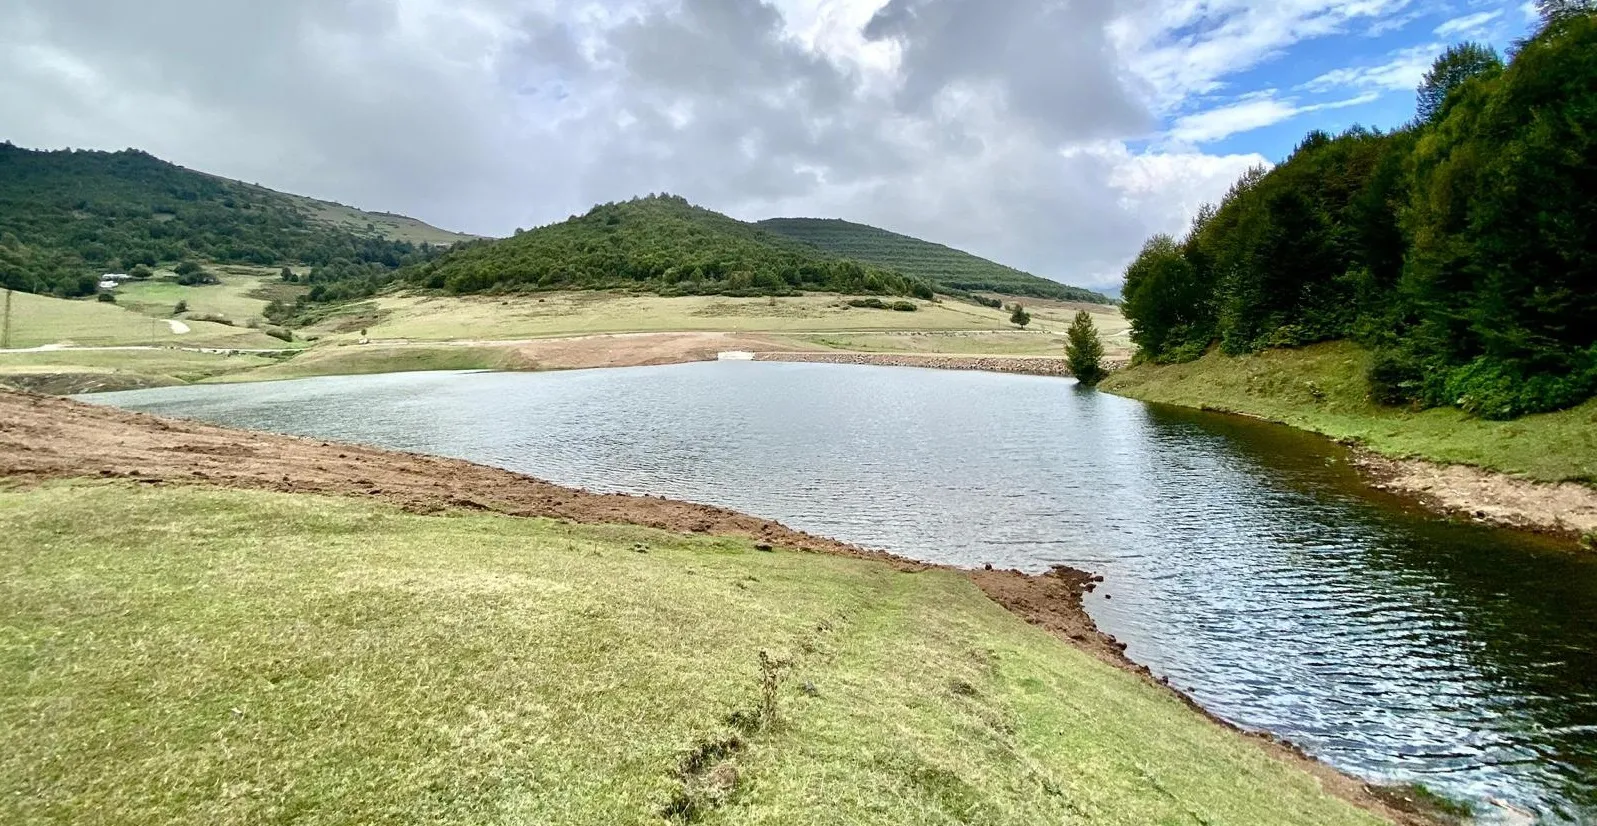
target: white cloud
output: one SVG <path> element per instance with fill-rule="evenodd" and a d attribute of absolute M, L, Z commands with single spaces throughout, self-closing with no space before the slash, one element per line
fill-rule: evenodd
<path fill-rule="evenodd" d="M 1194 111 L 1199 96 L 1222 92 L 1238 73 L 1262 65 L 1307 39 L 1361 34 L 1402 18 L 1412 0 L 1011 0 L 701 0 L 170 0 L 142 5 L 113 0 L 0 0 L 0 122 L 21 146 L 141 147 L 184 165 L 305 194 L 409 214 L 452 228 L 494 234 L 555 221 L 596 202 L 664 189 L 745 218 L 833 214 L 948 243 L 1048 276 L 1094 285 L 1110 285 L 1148 233 L 1179 232 L 1199 203 L 1217 198 L 1259 154 L 1214 155 L 1191 146 L 1366 97 L 1311 105 L 1277 93 L 1241 97 L 1213 111 Z M 1397 83 L 1372 70 L 1348 87 L 1365 92 Z M 1149 138 L 1171 143 L 1143 152 L 1129 148 Z"/>
<path fill-rule="evenodd" d="M 1502 10 L 1495 10 L 1476 13 L 1448 20 L 1435 28 L 1433 33 L 1440 37 L 1452 37 L 1460 35 L 1479 35 L 1488 25 L 1502 16 Z"/>
<path fill-rule="evenodd" d="M 1124 14 L 1110 26 L 1116 46 L 1126 57 L 1129 69 L 1140 81 L 1151 106 L 1160 111 L 1174 111 L 1196 96 L 1211 94 L 1224 88 L 1226 78 L 1277 58 L 1298 42 L 1345 33 L 1356 24 L 1372 25 L 1402 16 L 1411 0 L 1280 0 L 1273 2 L 1242 0 L 1131 0 Z"/>
<path fill-rule="evenodd" d="M 1181 144 L 1199 144 L 1216 141 L 1230 136 L 1279 123 L 1301 114 L 1323 110 L 1345 108 L 1371 102 L 1379 96 L 1375 93 L 1365 93 L 1349 99 L 1305 105 L 1300 105 L 1289 99 L 1276 98 L 1274 89 L 1237 103 L 1178 118 L 1167 136 Z"/>
<path fill-rule="evenodd" d="M 1343 87 L 1391 91 L 1410 91 L 1416 88 L 1443 48 L 1442 44 L 1425 44 L 1408 48 L 1390 55 L 1388 61 L 1381 64 L 1337 69 L 1321 75 L 1299 87 L 1306 91 L 1321 92 Z"/>

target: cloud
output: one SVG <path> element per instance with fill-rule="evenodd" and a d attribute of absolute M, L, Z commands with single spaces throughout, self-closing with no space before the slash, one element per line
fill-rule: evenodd
<path fill-rule="evenodd" d="M 1299 87 L 1308 91 L 1321 92 L 1342 87 L 1389 91 L 1412 91 L 1417 87 L 1444 47 L 1440 44 L 1433 43 L 1411 47 L 1392 54 L 1385 63 L 1366 66 L 1341 68 L 1321 75 Z"/>
<path fill-rule="evenodd" d="M 1182 147 L 1130 149 L 1171 134 L 1197 144 L 1332 104 L 1303 105 L 1288 96 L 1254 96 L 1204 113 L 1202 96 L 1222 92 L 1236 73 L 1275 59 L 1303 40 L 1354 34 L 1405 13 L 1410 0 L 1013 0 L 452 0 L 149 0 L 0 0 L 0 120 L 18 145 L 145 149 L 187 166 L 344 203 L 411 214 L 450 228 L 497 235 L 562 219 L 596 202 L 667 190 L 741 217 L 837 215 L 927 237 L 1063 280 L 1108 285 L 1150 232 L 1179 230 L 1199 203 L 1217 198 L 1260 154 L 1214 155 Z"/>
<path fill-rule="evenodd" d="M 1495 10 L 1476 13 L 1448 20 L 1434 29 L 1434 34 L 1440 37 L 1452 37 L 1460 35 L 1477 35 L 1483 32 L 1488 25 L 1503 15 L 1503 10 Z"/>
<path fill-rule="evenodd" d="M 1343 100 L 1304 105 L 1299 105 L 1290 100 L 1276 98 L 1274 89 L 1238 103 L 1178 118 L 1169 134 L 1170 138 L 1184 144 L 1199 144 L 1216 141 L 1240 133 L 1272 125 L 1308 112 L 1351 107 L 1376 100 L 1376 93 L 1367 93 Z"/>

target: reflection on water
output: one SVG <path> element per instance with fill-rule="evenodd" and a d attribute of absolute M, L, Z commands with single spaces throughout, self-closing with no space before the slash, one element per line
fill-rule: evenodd
<path fill-rule="evenodd" d="M 1568 554 L 1534 538 L 1435 519 L 1361 485 L 1342 448 L 1287 428 L 1137 403 L 1046 378 L 816 364 L 716 363 L 552 374 L 413 374 L 309 380 L 267 385 L 188 387 L 95 396 L 94 401 L 236 425 L 468 458 L 591 489 L 657 494 L 733 507 L 821 534 L 933 561 L 1041 570 L 1060 562 L 1104 573 L 1108 584 L 1088 605 L 1103 627 L 1130 645 L 1127 652 L 1228 720 L 1281 735 L 1339 767 L 1381 780 L 1417 781 L 1454 795 L 1505 800 L 1555 819 L 1597 818 L 1597 560 Z"/>

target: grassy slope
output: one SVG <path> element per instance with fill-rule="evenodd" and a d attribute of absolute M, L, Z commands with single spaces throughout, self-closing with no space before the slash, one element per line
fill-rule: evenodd
<path fill-rule="evenodd" d="M 806 332 L 1014 331 L 1007 312 L 951 300 L 934 303 L 918 301 L 919 312 L 907 313 L 846 307 L 844 297 L 821 293 L 779 298 L 665 297 L 649 294 L 594 292 L 563 292 L 495 297 L 436 297 L 404 294 L 385 296 L 348 308 L 348 312 L 373 319 L 364 325 L 372 337 L 423 340 L 499 340 L 608 333 L 678 331 Z M 1075 309 L 1039 306 L 1027 335 L 1064 331 Z M 328 337 L 359 338 L 342 316 L 333 316 L 310 331 Z M 1120 334 L 1126 323 L 1114 308 L 1103 307 L 1097 318 L 1105 333 Z M 873 340 L 874 349 L 891 349 L 889 340 Z"/>
<path fill-rule="evenodd" d="M 1104 303 L 1108 300 L 1100 294 L 1033 275 L 939 244 L 865 225 L 834 219 L 778 218 L 757 222 L 757 226 L 842 256 L 891 268 L 945 288 Z"/>
<path fill-rule="evenodd" d="M 657 813 L 684 788 L 677 770 L 687 752 L 728 735 L 728 715 L 758 707 L 758 651 L 797 661 L 778 693 L 780 719 L 692 789 L 735 787 L 728 801 L 701 813 L 705 823 L 1370 823 L 1370 817 L 1320 793 L 1315 780 L 1191 712 L 1169 696 L 1022 623 L 951 572 L 900 573 L 876 562 L 790 553 L 755 553 L 746 542 L 478 515 L 422 518 L 369 502 L 290 495 L 80 483 L 0 493 L 0 820 L 112 822 L 662 823 Z"/>
<path fill-rule="evenodd" d="M 91 299 L 65 300 L 18 292 L 13 294 L 11 344 L 12 348 L 26 348 L 49 344 L 68 343 L 83 346 L 184 346 L 252 349 L 279 349 L 290 345 L 254 330 L 207 322 L 186 321 L 191 330 L 188 334 L 175 334 L 164 321 L 112 304 L 98 302 Z"/>
<path fill-rule="evenodd" d="M 370 234 L 394 240 L 441 245 L 446 245 L 465 240 L 474 240 L 480 237 L 441 229 L 414 218 L 385 212 L 369 212 L 341 204 L 319 200 L 303 196 L 284 194 L 290 199 L 302 207 L 315 222 L 360 235 Z"/>
<path fill-rule="evenodd" d="M 1416 413 L 1377 406 L 1367 401 L 1364 377 L 1368 354 L 1349 343 L 1330 343 L 1294 350 L 1274 350 L 1233 359 L 1214 352 L 1190 364 L 1159 366 L 1144 365 L 1117 373 L 1104 383 L 1104 389 L 1143 400 L 1241 413 L 1268 419 L 1341 439 L 1354 440 L 1386 455 L 1472 465 L 1546 481 L 1597 481 L 1597 399 L 1570 410 L 1499 423 L 1471 418 L 1456 409 L 1435 409 Z"/>
<path fill-rule="evenodd" d="M 511 348 L 490 346 L 416 346 L 335 346 L 314 348 L 305 353 L 281 362 L 272 361 L 256 369 L 215 375 L 216 380 L 230 382 L 264 381 L 335 375 L 358 375 L 414 371 L 458 370 L 532 370 L 537 366 Z"/>
<path fill-rule="evenodd" d="M 172 311 L 179 300 L 187 303 L 188 311 L 178 319 L 204 315 L 221 315 L 242 326 L 251 320 L 263 320 L 263 314 L 269 300 L 267 291 L 291 302 L 293 297 L 308 288 L 283 282 L 279 278 L 280 269 L 231 265 L 214 265 L 208 268 L 222 283 L 213 285 L 186 286 L 158 277 L 152 280 L 128 282 L 116 290 L 119 306 L 144 314 L 163 318 L 172 317 Z"/>

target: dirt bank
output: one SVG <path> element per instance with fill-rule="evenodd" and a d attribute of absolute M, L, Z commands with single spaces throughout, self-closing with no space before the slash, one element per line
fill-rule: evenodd
<path fill-rule="evenodd" d="M 1597 531 L 1597 489 L 1573 482 L 1555 483 L 1537 482 L 1463 465 L 1446 465 L 1415 459 L 1397 460 L 1362 451 L 1357 462 L 1376 488 L 1414 497 L 1429 509 L 1500 526 L 1579 538 Z"/>
<path fill-rule="evenodd" d="M 433 513 L 462 509 L 569 520 L 580 523 L 627 523 L 674 531 L 744 537 L 776 547 L 881 559 L 909 573 L 939 568 L 787 528 L 779 523 L 721 508 L 658 498 L 596 493 L 564 487 L 512 472 L 462 461 L 317 440 L 224 428 L 39 395 L 0 391 L 0 481 L 26 485 L 58 479 L 93 477 L 161 484 L 211 485 L 249 489 L 380 498 L 414 512 Z M 995 569 L 965 572 L 990 598 L 1027 621 L 1116 666 L 1155 680 L 1147 669 L 1123 657 L 1124 646 L 1099 630 L 1083 607 L 1083 597 L 1101 578 L 1062 566 L 1039 576 Z M 1249 734 L 1261 747 L 1319 777 L 1327 791 L 1402 824 L 1432 822 L 1387 803 L 1378 791 L 1264 735 Z M 1186 697 L 1165 686 L 1195 710 L 1230 728 Z"/>
<path fill-rule="evenodd" d="M 756 360 L 840 364 L 917 367 L 934 369 L 971 370 L 1049 376 L 1069 376 L 1070 372 L 1065 359 L 1041 356 L 1026 357 L 1014 356 L 967 356 L 918 354 L 864 353 L 829 351 L 756 352 Z"/>

